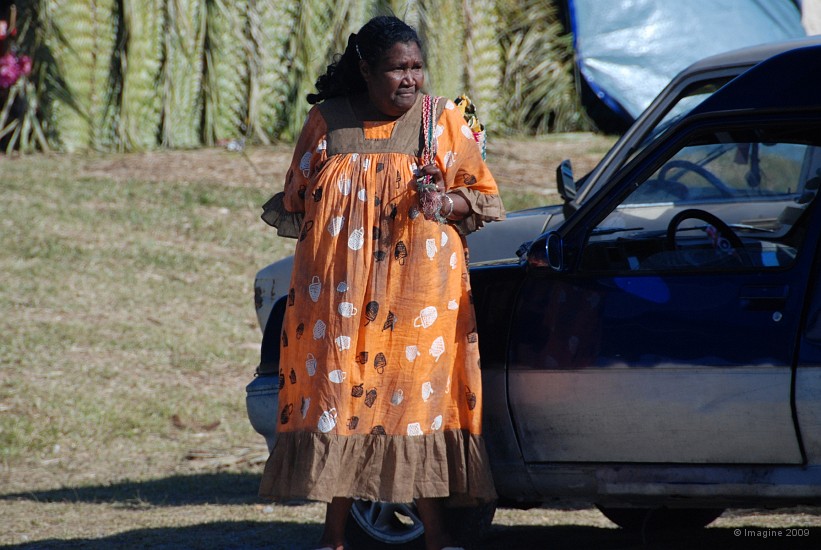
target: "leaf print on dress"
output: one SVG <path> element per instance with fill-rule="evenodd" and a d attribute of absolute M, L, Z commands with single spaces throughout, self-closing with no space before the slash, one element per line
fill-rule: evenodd
<path fill-rule="evenodd" d="M 473 410 L 476 406 L 477 402 L 477 397 L 475 393 L 471 391 L 469 387 L 465 385 L 465 390 L 466 398 L 469 410 Z"/>
<path fill-rule="evenodd" d="M 342 216 L 336 216 L 331 218 L 327 226 L 327 229 L 331 236 L 337 236 L 341 231 L 343 227 L 345 218 Z"/>
<path fill-rule="evenodd" d="M 284 425 L 288 423 L 291 415 L 293 411 L 293 404 L 289 403 L 284 406 L 281 412 L 280 419 L 280 423 Z"/>
<path fill-rule="evenodd" d="M 315 340 L 319 340 L 324 338 L 326 330 L 326 326 L 325 322 L 321 320 L 317 320 L 314 326 L 313 331 L 313 336 Z"/>
<path fill-rule="evenodd" d="M 366 304 L 365 311 L 365 317 L 369 320 L 364 324 L 367 325 L 376 319 L 379 311 L 379 303 L 376 301 L 371 301 Z"/>
<path fill-rule="evenodd" d="M 432 260 L 435 256 L 437 251 L 435 239 L 429 238 L 431 239 L 426 239 L 425 247 L 426 249 L 426 254 L 428 258 Z"/>
<path fill-rule="evenodd" d="M 361 249 L 364 244 L 364 236 L 365 234 L 364 227 L 361 227 L 351 232 L 349 236 L 348 243 L 348 247 L 352 250 L 357 251 Z"/>
<path fill-rule="evenodd" d="M 370 408 L 372 408 L 374 404 L 377 397 L 377 389 L 374 387 L 368 390 L 365 397 L 365 405 Z"/>
<path fill-rule="evenodd" d="M 389 311 L 387 318 L 382 328 L 383 331 L 390 329 L 392 331 L 394 330 L 397 319 L 395 314 L 391 311 Z"/>
<path fill-rule="evenodd" d="M 313 220 L 306 220 L 303 224 L 300 232 L 299 241 L 304 241 L 308 234 L 312 228 L 314 223 Z"/>
<path fill-rule="evenodd" d="M 347 196 L 350 194 L 352 186 L 352 182 L 350 178 L 344 175 L 340 177 L 337 183 L 338 189 L 339 187 L 340 192 L 343 196 Z"/>

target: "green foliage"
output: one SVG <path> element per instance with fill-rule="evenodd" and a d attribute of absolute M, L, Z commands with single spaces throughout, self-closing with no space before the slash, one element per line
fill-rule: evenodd
<path fill-rule="evenodd" d="M 0 144 L 14 150 L 46 149 L 52 145 L 67 151 L 89 149 L 131 151 L 157 147 L 187 148 L 215 144 L 239 137 L 267 144 L 280 140 L 293 140 L 298 135 L 309 107 L 304 97 L 313 90 L 316 79 L 346 46 L 348 36 L 375 14 L 396 14 L 418 29 L 425 48 L 428 91 L 450 98 L 467 92 L 491 131 L 542 133 L 589 129 L 574 88 L 572 44 L 556 16 L 556 0 L 304 0 L 296 3 L 265 0 L 17 0 L 28 23 L 24 45 L 35 54 L 35 72 L 12 91 L 15 97 L 0 108 Z"/>
<path fill-rule="evenodd" d="M 573 77 L 573 55 L 571 37 L 564 33 L 556 12 L 555 2 L 549 0 L 500 0 L 498 4 L 504 31 L 500 40 L 505 56 L 503 63 L 504 73 L 501 94 L 507 101 L 504 111 L 503 126 L 512 132 L 531 132 L 540 133 L 572 131 L 589 128 L 580 106 Z"/>
<path fill-rule="evenodd" d="M 159 84 L 162 64 L 163 46 L 163 33 L 165 26 L 164 0 L 121 0 L 124 34 L 120 43 L 121 77 L 120 115 L 119 120 L 117 149 L 122 150 L 139 150 L 150 149 L 156 146 L 158 133 L 161 123 L 162 105 L 161 88 Z"/>

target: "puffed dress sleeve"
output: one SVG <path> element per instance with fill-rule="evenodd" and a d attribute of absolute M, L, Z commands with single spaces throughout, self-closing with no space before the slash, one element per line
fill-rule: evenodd
<path fill-rule="evenodd" d="M 460 234 L 466 235 L 483 227 L 486 222 L 501 220 L 505 218 L 505 210 L 501 200 L 496 182 L 482 158 L 481 151 L 469 127 L 461 114 L 452 101 L 448 100 L 438 122 L 437 134 L 439 132 L 436 161 L 445 176 L 445 185 L 447 192 L 458 194 L 466 200 L 470 207 L 470 213 L 465 219 L 453 224 Z"/>
<path fill-rule="evenodd" d="M 276 194 L 263 205 L 262 220 L 277 229 L 277 234 L 282 237 L 296 238 L 299 236 L 305 209 L 305 195 L 309 193 L 312 180 L 326 159 L 326 142 L 327 126 L 317 106 L 310 110 L 297 142 L 289 169 L 286 175 L 284 190 Z"/>

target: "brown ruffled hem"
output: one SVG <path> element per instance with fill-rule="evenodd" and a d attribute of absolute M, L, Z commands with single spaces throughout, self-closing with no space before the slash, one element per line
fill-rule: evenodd
<path fill-rule="evenodd" d="M 263 210 L 261 217 L 265 222 L 277 229 L 277 233 L 279 237 L 296 238 L 299 236 L 304 215 L 303 213 L 294 213 L 287 210 L 284 205 L 284 192 L 280 192 L 275 195 L 262 206 Z"/>
<path fill-rule="evenodd" d="M 259 491 L 260 497 L 281 500 L 303 499 L 329 502 L 335 497 L 349 497 L 372 501 L 406 503 L 418 498 L 448 498 L 450 505 L 463 506 L 494 500 L 496 495 L 483 438 L 462 430 L 449 430 L 421 436 L 355 435 L 345 436 L 308 432 L 279 432 L 274 450 L 267 461 Z"/>
<path fill-rule="evenodd" d="M 466 235 L 482 228 L 486 222 L 503 220 L 506 215 L 500 196 L 492 194 L 486 194 L 466 188 L 459 188 L 448 192 L 457 193 L 464 198 L 470 206 L 471 214 L 463 220 L 453 223 L 454 226 L 461 235 Z"/>

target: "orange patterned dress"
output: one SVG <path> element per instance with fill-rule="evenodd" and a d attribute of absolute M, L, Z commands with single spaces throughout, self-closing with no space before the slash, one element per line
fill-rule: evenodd
<path fill-rule="evenodd" d="M 441 101 L 436 115 L 437 164 L 445 176 L 447 191 L 461 194 L 471 206 L 470 217 L 456 225 L 427 220 L 420 214 L 414 176 L 422 146 L 420 94 L 413 108 L 393 122 L 358 122 L 346 97 L 329 99 L 311 110 L 298 141 L 283 195 L 284 210 L 303 213 L 281 339 L 278 441 L 265 467 L 260 495 L 281 499 L 304 498 L 326 502 L 337 496 L 388 502 L 407 502 L 420 497 L 446 497 L 488 500 L 496 497 L 481 434 L 481 378 L 476 324 L 468 275 L 465 234 L 505 215 L 496 184 L 463 117 L 452 101 Z"/>

